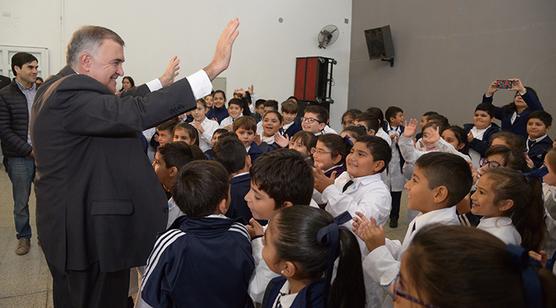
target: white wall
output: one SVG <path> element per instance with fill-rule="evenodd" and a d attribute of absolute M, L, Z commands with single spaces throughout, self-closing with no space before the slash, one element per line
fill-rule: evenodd
<path fill-rule="evenodd" d="M 331 91 L 336 103 L 331 106 L 331 116 L 333 127 L 338 127 L 341 114 L 347 108 L 350 40 L 351 24 L 344 24 L 344 18 L 351 18 L 351 0 L 307 0 L 303 1 L 285 0 L 247 0 L 181 1 L 175 0 L 159 2 L 122 0 L 113 1 L 101 0 L 96 1 L 68 0 L 49 1 L 29 0 L 0 0 L 0 40 L 2 44 L 48 47 L 51 51 L 51 73 L 57 72 L 65 63 L 65 47 L 73 31 L 82 25 L 91 24 L 101 25 L 112 29 L 121 35 L 126 42 L 126 56 L 125 73 L 131 75 L 139 84 L 160 75 L 170 57 L 177 54 L 182 60 L 182 75 L 191 73 L 207 64 L 211 59 L 217 38 L 229 19 L 239 17 L 241 22 L 240 35 L 235 46 L 231 67 L 223 75 L 227 80 L 227 91 L 254 84 L 256 95 L 262 98 L 273 98 L 281 101 L 293 94 L 295 67 L 295 57 L 319 55 L 334 58 L 338 63 L 334 68 L 335 85 Z M 340 36 L 337 42 L 325 50 L 317 48 L 317 33 L 326 24 L 336 24 L 340 30 Z M 281 16 L 284 23 L 277 22 Z"/>

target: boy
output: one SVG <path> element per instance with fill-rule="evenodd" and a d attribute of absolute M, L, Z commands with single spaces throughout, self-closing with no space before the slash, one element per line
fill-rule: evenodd
<path fill-rule="evenodd" d="M 172 119 L 162 123 L 156 127 L 156 132 L 158 136 L 157 140 L 159 144 L 159 147 L 164 145 L 170 142 L 172 142 L 173 138 L 173 133 L 174 129 L 178 122 L 174 119 Z"/>
<path fill-rule="evenodd" d="M 358 115 L 354 118 L 353 124 L 357 126 L 362 126 L 366 128 L 368 136 L 376 136 L 381 138 L 387 142 L 390 147 L 392 142 L 389 135 L 380 127 L 380 121 L 377 117 L 370 114 L 366 112 Z"/>
<path fill-rule="evenodd" d="M 366 274 L 371 276 L 374 281 L 379 283 L 383 286 L 387 286 L 394 281 L 399 272 L 401 255 L 406 250 L 415 234 L 422 228 L 431 224 L 459 225 L 455 205 L 461 201 L 469 192 L 473 181 L 471 172 L 468 163 L 461 157 L 453 154 L 438 152 L 432 152 L 423 155 L 416 162 L 412 177 L 405 185 L 408 195 L 408 208 L 422 212 L 409 225 L 403 243 L 385 239 L 384 231 L 376 222 L 374 218 L 369 219 L 360 213 L 354 219 L 353 228 L 355 233 L 364 241 L 367 248 L 370 253 L 364 258 L 363 267 Z"/>
<path fill-rule="evenodd" d="M 305 108 L 303 118 L 301 118 L 301 125 L 303 130 L 314 134 L 317 136 L 322 134 L 331 133 L 337 134 L 338 133 L 327 125 L 329 119 L 329 115 L 327 110 L 323 107 L 318 105 L 312 105 Z"/>
<path fill-rule="evenodd" d="M 284 136 L 292 137 L 296 133 L 302 130 L 301 123 L 297 116 L 298 111 L 298 107 L 297 103 L 291 100 L 285 100 L 281 105 L 281 111 L 283 118 L 283 124 L 282 128 L 284 131 Z"/>
<path fill-rule="evenodd" d="M 527 131 L 528 137 L 526 143 L 527 155 L 532 160 L 535 169 L 540 168 L 543 164 L 545 155 L 552 147 L 552 141 L 547 133 L 551 126 L 552 122 L 552 117 L 549 113 L 539 110 L 531 113 L 528 118 L 527 125 Z"/>
<path fill-rule="evenodd" d="M 401 108 L 394 106 L 389 106 L 385 112 L 386 121 L 385 129 L 392 141 L 391 147 L 392 157 L 386 172 L 382 174 L 386 184 L 389 188 L 392 200 L 389 224 L 390 228 L 397 228 L 399 216 L 401 197 L 405 180 L 402 170 L 405 162 L 401 153 L 398 143 L 399 136 L 403 135 L 404 127 L 403 125 L 404 121 L 403 111 Z"/>
<path fill-rule="evenodd" d="M 230 205 L 228 210 L 226 216 L 234 220 L 240 219 L 243 224 L 248 224 L 252 216 L 245 200 L 245 196 L 250 189 L 250 181 L 249 169 L 251 166 L 251 157 L 246 153 L 244 145 L 234 136 L 226 136 L 219 139 L 213 148 L 215 160 L 221 163 L 226 169 L 231 176 L 230 187 Z"/>
<path fill-rule="evenodd" d="M 255 103 L 255 118 L 257 121 L 257 123 L 261 121 L 263 116 L 264 116 L 265 111 L 264 110 L 264 106 L 265 100 L 263 99 L 257 99 Z"/>
<path fill-rule="evenodd" d="M 245 307 L 250 300 L 247 293 L 248 282 L 255 266 L 251 253 L 250 239 L 245 227 L 224 216 L 228 209 L 229 199 L 228 173 L 220 163 L 213 161 L 196 161 L 190 163 L 180 171 L 173 193 L 177 206 L 186 214 L 174 222 L 171 229 L 162 234 L 157 241 L 148 260 L 141 287 L 141 301 L 153 307 Z M 220 252 L 225 252 L 225 258 Z"/>
<path fill-rule="evenodd" d="M 264 146 L 267 143 L 261 143 L 261 147 L 255 142 L 257 125 L 256 121 L 253 117 L 249 116 L 245 116 L 240 118 L 233 123 L 233 131 L 237 136 L 244 146 L 251 159 L 251 162 L 254 162 L 261 154 L 270 150 L 270 147 Z"/>
<path fill-rule="evenodd" d="M 264 233 L 264 229 L 254 219 L 269 220 L 282 208 L 294 205 L 299 206 L 310 205 L 314 183 L 312 168 L 297 151 L 285 149 L 279 149 L 262 154 L 254 163 L 250 170 L 251 182 L 250 189 L 245 198 L 253 216 L 248 228 L 253 237 L 259 237 L 252 240 L 253 250 L 256 265 L 256 269 L 249 286 L 249 293 L 255 302 L 262 303 L 263 296 L 268 282 L 277 275 L 271 271 L 262 259 L 262 252 L 263 242 L 261 237 Z"/>
<path fill-rule="evenodd" d="M 497 124 L 493 123 L 494 116 L 492 104 L 480 103 L 475 109 L 473 120 L 473 124 L 464 124 L 463 128 L 464 128 L 469 144 L 469 154 L 476 169 L 480 168 L 480 161 L 484 156 L 489 147 L 489 143 L 492 135 L 500 131 L 500 127 Z"/>
<path fill-rule="evenodd" d="M 211 148 L 206 151 L 204 151 L 204 153 L 207 158 L 207 159 L 212 160 L 214 159 L 214 152 L 212 148 L 216 143 L 220 137 L 221 136 L 227 133 L 229 133 L 229 130 L 219 128 L 215 130 L 210 140 L 210 142 Z"/>

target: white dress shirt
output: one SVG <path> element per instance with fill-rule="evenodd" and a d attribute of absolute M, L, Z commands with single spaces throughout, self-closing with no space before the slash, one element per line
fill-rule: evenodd
<path fill-rule="evenodd" d="M 522 239 L 521 236 L 513 224 L 511 218 L 507 217 L 494 217 L 486 218 L 482 217 L 480 222 L 477 226 L 477 228 L 485 231 L 495 236 L 501 240 L 506 244 L 522 245 L 521 244 Z"/>

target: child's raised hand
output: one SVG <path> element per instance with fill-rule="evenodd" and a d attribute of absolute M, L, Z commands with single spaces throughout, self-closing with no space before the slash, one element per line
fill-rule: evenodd
<path fill-rule="evenodd" d="M 439 127 L 435 127 L 430 134 L 424 134 L 422 138 L 422 141 L 428 146 L 432 146 L 436 144 L 440 139 L 441 138 L 439 130 Z M 431 130 L 426 130 L 429 131 Z"/>
<path fill-rule="evenodd" d="M 381 246 L 385 245 L 385 235 L 383 227 L 377 224 L 375 218 L 371 218 L 366 222 L 360 223 L 357 228 L 357 232 L 354 231 L 359 238 L 364 241 L 366 246 L 369 251 L 372 251 L 377 248 Z"/>
<path fill-rule="evenodd" d="M 358 231 L 360 226 L 370 222 L 369 221 L 368 219 L 363 213 L 359 212 L 356 212 L 356 216 L 353 217 L 352 227 L 353 231 L 353 232 L 357 234 Z"/>
<path fill-rule="evenodd" d="M 326 176 L 322 170 L 318 168 L 313 168 L 314 180 L 314 188 L 318 191 L 322 193 L 328 186 L 333 185 L 336 177 L 336 172 L 333 172 L 330 178 Z"/>
<path fill-rule="evenodd" d="M 495 80 L 491 82 L 485 93 L 487 97 L 489 97 L 493 96 L 494 93 L 498 90 L 497 85 L 497 80 Z"/>
<path fill-rule="evenodd" d="M 282 148 L 287 148 L 289 144 L 289 138 L 288 136 L 284 136 L 279 133 L 276 133 L 274 137 L 276 143 Z"/>
<path fill-rule="evenodd" d="M 411 118 L 409 122 L 405 121 L 404 126 L 405 126 L 404 130 L 403 135 L 404 136 L 408 138 L 412 138 L 416 133 L 417 127 L 417 119 L 413 118 Z"/>
<path fill-rule="evenodd" d="M 246 227 L 251 238 L 252 239 L 259 237 L 264 235 L 264 230 L 261 224 L 253 218 L 251 218 L 248 225 L 246 225 Z"/>

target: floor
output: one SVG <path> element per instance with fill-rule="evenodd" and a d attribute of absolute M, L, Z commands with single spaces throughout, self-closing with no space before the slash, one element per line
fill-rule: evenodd
<path fill-rule="evenodd" d="M 14 253 L 17 243 L 12 215 L 13 203 L 11 188 L 11 183 L 4 169 L 0 167 L 0 247 L 4 247 L 0 251 L 0 308 L 9 307 L 25 308 L 30 307 L 34 308 L 53 307 L 52 300 L 52 283 L 49 271 L 42 252 L 36 241 L 35 214 L 35 199 L 33 193 L 30 202 L 30 209 L 33 232 L 30 251 L 27 255 L 19 256 Z M 386 233 L 389 238 L 400 239 L 404 237 L 407 226 L 404 195 L 402 199 L 402 207 L 400 225 L 397 229 L 386 228 Z"/>

